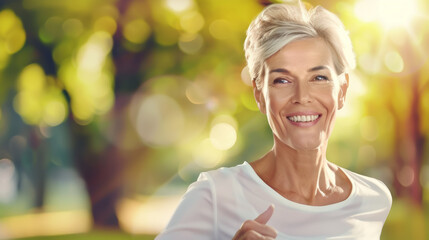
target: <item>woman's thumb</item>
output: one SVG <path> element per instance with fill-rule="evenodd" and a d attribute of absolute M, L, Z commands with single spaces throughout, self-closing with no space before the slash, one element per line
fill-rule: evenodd
<path fill-rule="evenodd" d="M 255 221 L 262 224 L 266 224 L 268 222 L 272 215 L 274 210 L 274 206 L 272 203 L 267 209 L 256 218 L 255 217 Z"/>

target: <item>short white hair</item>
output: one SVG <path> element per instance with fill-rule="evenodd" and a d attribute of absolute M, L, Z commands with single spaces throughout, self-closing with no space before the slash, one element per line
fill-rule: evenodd
<path fill-rule="evenodd" d="M 247 36 L 244 45 L 245 55 L 251 79 L 256 82 L 256 86 L 260 89 L 265 75 L 264 68 L 264 62 L 271 56 L 280 50 L 287 44 L 293 41 L 305 38 L 314 38 L 318 37 L 324 40 L 328 45 L 332 53 L 335 72 L 339 75 L 355 67 L 355 57 L 353 51 L 351 42 L 347 32 L 339 18 L 334 14 L 320 6 L 307 10 L 300 1 L 294 4 L 273 4 L 265 8 L 251 23 L 247 31 Z"/>

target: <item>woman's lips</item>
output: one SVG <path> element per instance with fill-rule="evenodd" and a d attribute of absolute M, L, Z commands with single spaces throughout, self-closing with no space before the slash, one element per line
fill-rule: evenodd
<path fill-rule="evenodd" d="M 321 114 L 317 114 L 314 113 L 310 114 L 295 114 L 287 116 L 287 118 L 292 124 L 300 126 L 311 126 L 315 124 L 320 118 L 321 116 Z"/>
<path fill-rule="evenodd" d="M 311 122 L 315 120 L 320 116 L 318 115 L 298 115 L 296 116 L 291 116 L 287 117 L 290 121 L 297 122 Z"/>

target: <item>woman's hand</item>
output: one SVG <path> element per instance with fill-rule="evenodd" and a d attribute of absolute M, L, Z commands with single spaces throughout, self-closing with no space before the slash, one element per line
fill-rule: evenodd
<path fill-rule="evenodd" d="M 261 240 L 275 239 L 277 235 L 277 231 L 273 228 L 267 225 L 266 224 L 271 217 L 273 213 L 274 209 L 274 205 L 270 205 L 266 211 L 259 215 L 256 219 L 252 220 L 246 220 L 242 225 L 233 238 L 233 240 L 244 240 L 263 239 Z"/>

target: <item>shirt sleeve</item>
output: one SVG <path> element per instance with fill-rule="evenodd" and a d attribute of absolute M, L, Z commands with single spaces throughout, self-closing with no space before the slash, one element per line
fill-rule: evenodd
<path fill-rule="evenodd" d="M 158 240 L 183 239 L 197 239 L 201 240 L 216 239 L 216 230 L 217 222 L 215 210 L 216 203 L 213 188 L 213 182 L 207 173 L 201 173 L 197 181 L 191 184 L 185 194 L 167 226 L 155 239 Z"/>

